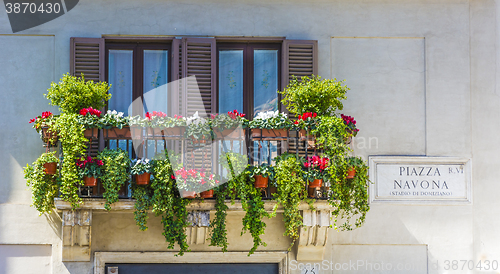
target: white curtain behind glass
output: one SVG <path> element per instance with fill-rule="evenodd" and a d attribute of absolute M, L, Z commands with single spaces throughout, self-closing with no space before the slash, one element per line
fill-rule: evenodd
<path fill-rule="evenodd" d="M 109 64 L 108 79 L 111 86 L 109 93 L 112 94 L 111 98 L 108 103 L 108 109 L 127 113 L 129 105 L 132 103 L 132 89 L 133 73 L 132 69 L 133 63 L 133 50 L 109 50 Z"/>
<path fill-rule="evenodd" d="M 276 111 L 278 106 L 278 98 L 277 94 L 278 86 L 278 50 L 255 50 L 254 53 L 254 117 L 259 112 Z"/>
<path fill-rule="evenodd" d="M 224 50 L 219 52 L 219 113 L 226 113 L 235 109 L 239 112 L 243 112 L 243 50 Z"/>
<path fill-rule="evenodd" d="M 145 110 L 150 112 L 155 111 L 160 111 L 168 113 L 168 90 L 167 86 L 168 78 L 168 50 L 144 50 L 143 86 Z"/>

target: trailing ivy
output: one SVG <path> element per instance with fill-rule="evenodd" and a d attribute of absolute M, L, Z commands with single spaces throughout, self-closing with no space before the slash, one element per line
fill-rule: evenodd
<path fill-rule="evenodd" d="M 227 195 L 228 190 L 224 184 L 214 189 L 215 199 L 216 197 L 215 209 L 216 211 L 214 220 L 210 224 L 210 240 L 211 238 L 210 246 L 216 246 L 222 248 L 222 252 L 226 252 L 228 247 L 227 238 L 226 220 L 228 207 L 225 203 L 225 198 Z"/>
<path fill-rule="evenodd" d="M 175 243 L 179 244 L 180 249 L 178 255 L 182 255 L 186 252 L 190 251 L 186 239 L 185 228 L 188 226 L 187 217 L 188 212 L 186 206 L 190 203 L 191 199 L 185 199 L 181 198 L 175 186 L 175 182 L 171 163 L 168 157 L 165 159 L 154 160 L 153 173 L 154 177 L 151 186 L 154 190 L 152 200 L 152 208 L 156 216 L 162 216 L 162 223 L 164 230 L 163 234 L 167 242 L 169 243 L 168 248 L 173 250 Z"/>
<path fill-rule="evenodd" d="M 87 147 L 85 143 L 89 141 L 84 136 L 84 126 L 78 123 L 78 114 L 71 114 L 63 113 L 56 121 L 54 125 L 54 130 L 57 131 L 60 138 L 63 155 L 63 159 L 61 167 L 61 186 L 60 190 L 62 199 L 70 203 L 73 209 L 78 208 L 82 200 L 78 195 L 78 187 L 83 184 L 83 182 L 76 165 L 76 161 L 80 156 L 85 155 Z"/>
<path fill-rule="evenodd" d="M 148 211 L 152 205 L 152 196 L 153 194 L 151 188 L 147 185 L 141 186 L 143 185 L 138 185 L 134 184 L 132 187 L 132 197 L 137 200 L 134 205 L 135 210 L 134 213 L 134 218 L 141 231 L 144 231 L 148 229 L 147 225 L 148 215 Z"/>
<path fill-rule="evenodd" d="M 54 206 L 54 198 L 57 197 L 58 193 L 57 174 L 51 175 L 45 173 L 44 163 L 59 162 L 59 159 L 55 155 L 56 151 L 42 154 L 31 166 L 27 165 L 24 170 L 24 177 L 27 181 L 27 186 L 31 187 L 32 193 L 33 205 L 41 215 L 43 213 L 50 213 Z"/>
<path fill-rule="evenodd" d="M 119 195 L 118 193 L 120 189 L 126 182 L 130 180 L 130 160 L 127 152 L 119 148 L 112 150 L 107 148 L 98 154 L 97 158 L 103 161 L 104 165 L 103 166 L 104 175 L 100 177 L 103 186 L 105 190 L 103 197 L 106 201 L 105 207 L 106 211 L 111 209 L 110 205 L 113 203 L 118 201 Z"/>
<path fill-rule="evenodd" d="M 294 242 L 299 238 L 299 229 L 303 224 L 301 215 L 299 211 L 299 206 L 301 202 L 301 197 L 305 197 L 307 194 L 305 191 L 305 182 L 303 178 L 303 171 L 300 163 L 293 154 L 284 154 L 278 158 L 275 168 L 275 179 L 278 186 L 278 191 L 274 196 L 279 204 L 283 206 L 284 211 L 283 218 L 285 225 L 285 231 L 284 235 L 288 235 L 292 241 L 291 245 L 289 249 L 293 246 Z"/>
<path fill-rule="evenodd" d="M 333 208 L 332 212 L 335 229 L 350 230 L 359 227 L 365 222 L 366 215 L 369 210 L 368 197 L 368 186 L 369 182 L 368 173 L 368 167 L 361 158 L 358 157 L 354 166 L 356 170 L 355 178 L 351 179 L 346 179 L 347 171 L 351 165 L 343 158 L 338 159 L 335 165 L 338 169 L 334 170 L 330 170 L 331 173 L 336 172 L 330 175 L 341 178 L 331 182 L 329 203 Z M 354 216 L 355 218 L 354 225 L 351 221 Z"/>

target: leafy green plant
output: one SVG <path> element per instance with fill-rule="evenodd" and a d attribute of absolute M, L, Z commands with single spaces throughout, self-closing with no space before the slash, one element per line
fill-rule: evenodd
<path fill-rule="evenodd" d="M 49 142 L 53 145 L 55 145 L 57 133 L 52 127 L 56 120 L 59 115 L 53 115 L 50 111 L 46 111 L 41 113 L 43 114 L 32 119 L 30 119 L 29 123 L 33 123 L 33 127 L 40 135 L 41 139 L 45 142 Z M 44 130 L 46 130 L 48 134 L 52 133 L 52 138 L 48 138 L 43 135 L 45 134 Z"/>
<path fill-rule="evenodd" d="M 95 159 L 90 156 L 86 156 L 88 157 L 82 157 L 78 159 L 76 164 L 79 169 L 79 173 L 81 177 L 85 177 L 83 176 L 98 178 L 102 176 L 103 170 L 102 172 L 103 161 Z"/>
<path fill-rule="evenodd" d="M 152 209 L 156 216 L 162 216 L 162 223 L 164 230 L 163 234 L 167 242 L 169 243 L 168 248 L 173 249 L 176 242 L 180 248 L 178 255 L 182 255 L 186 252 L 190 251 L 187 242 L 187 237 L 185 233 L 185 229 L 188 225 L 187 218 L 188 213 L 186 207 L 190 202 L 192 200 L 181 198 L 175 186 L 175 181 L 172 166 L 170 159 L 175 159 L 172 152 L 167 152 L 167 156 L 166 159 L 157 159 L 154 161 L 153 172 L 154 177 L 151 184 L 153 190 L 152 205 Z"/>
<path fill-rule="evenodd" d="M 262 164 L 258 166 L 250 166 L 249 169 L 251 178 L 252 177 L 258 175 L 260 175 L 264 177 L 268 177 L 270 181 L 273 181 L 274 179 L 274 167 L 269 165 L 265 163 Z"/>
<path fill-rule="evenodd" d="M 351 135 L 355 137 L 359 131 L 356 126 L 356 121 L 353 117 L 341 114 L 341 118 L 343 119 L 344 123 L 346 126 L 346 131 Z"/>
<path fill-rule="evenodd" d="M 301 159 L 301 161 L 304 171 L 304 180 L 311 182 L 317 179 L 320 179 L 325 181 L 329 179 L 328 167 L 330 167 L 330 163 L 329 158 L 325 157 L 320 157 L 315 155 L 315 156 L 305 158 Z"/>
<path fill-rule="evenodd" d="M 277 157 L 275 169 L 275 178 L 278 186 L 278 190 L 276 194 L 273 194 L 278 203 L 282 205 L 284 209 L 283 218 L 285 225 L 285 231 L 284 235 L 288 235 L 292 241 L 290 248 L 299 237 L 299 229 L 303 224 L 301 215 L 299 211 L 299 206 L 302 200 L 307 194 L 305 191 L 305 182 L 303 178 L 303 170 L 301 164 L 293 154 L 282 154 L 281 157 Z"/>
<path fill-rule="evenodd" d="M 96 128 L 100 128 L 101 125 L 100 122 L 101 111 L 98 110 L 91 107 L 88 107 L 90 108 L 81 109 L 78 116 L 78 122 L 83 125 L 86 129 Z"/>
<path fill-rule="evenodd" d="M 227 195 L 228 190 L 224 184 L 214 188 L 214 194 L 216 199 L 215 208 L 215 218 L 210 223 L 210 246 L 214 246 L 221 247 L 222 252 L 227 252 L 228 243 L 227 242 L 227 234 L 226 223 L 227 211 L 228 207 L 225 202 L 225 198 Z"/>
<path fill-rule="evenodd" d="M 245 114 L 238 113 L 235 109 L 235 112 L 228 112 L 228 114 L 211 114 L 210 125 L 213 130 L 223 131 L 223 130 L 227 129 L 231 129 L 239 127 L 245 128 L 248 124 L 248 120 L 244 118 Z"/>
<path fill-rule="evenodd" d="M 313 76 L 311 77 L 303 76 L 300 81 L 297 77 L 293 77 L 288 86 L 282 91 L 280 93 L 283 97 L 282 102 L 290 112 L 296 115 L 308 112 L 316 113 L 319 115 L 333 115 L 336 109 L 342 110 L 343 106 L 341 100 L 346 99 L 345 93 L 349 89 L 341 82 L 337 82 L 336 79 L 321 79 L 321 76 Z"/>
<path fill-rule="evenodd" d="M 148 229 L 147 225 L 148 215 L 148 211 L 152 205 L 152 199 L 153 193 L 150 187 L 146 185 L 145 186 L 133 184 L 132 187 L 132 197 L 137 200 L 134 205 L 134 218 L 141 231 L 144 231 Z"/>
<path fill-rule="evenodd" d="M 187 127 L 186 132 L 186 136 L 190 137 L 197 140 L 205 139 L 207 140 L 212 139 L 212 132 L 211 128 L 210 123 L 208 120 L 198 116 L 198 112 L 196 112 L 193 116 L 189 117 L 186 119 Z"/>
<path fill-rule="evenodd" d="M 42 154 L 31 166 L 27 165 L 24 170 L 24 177 L 27 181 L 27 186 L 31 188 L 33 203 L 32 205 L 38 210 L 40 214 L 45 213 L 50 213 L 54 206 L 54 198 L 57 197 L 58 191 L 57 174 L 51 175 L 45 173 L 44 163 L 59 162 L 59 159 L 55 156 L 56 152 L 55 151 Z"/>
<path fill-rule="evenodd" d="M 103 162 L 104 173 L 101 177 L 101 181 L 105 191 L 103 194 L 103 198 L 106 199 L 105 209 L 109 210 L 111 209 L 110 205 L 113 203 L 118 201 L 119 195 L 118 193 L 120 189 L 130 178 L 129 174 L 130 168 L 130 160 L 127 152 L 119 148 L 112 150 L 106 148 L 98 154 L 97 158 Z"/>
<path fill-rule="evenodd" d="M 78 168 L 76 164 L 77 160 L 86 153 L 86 142 L 89 142 L 84 136 L 84 126 L 78 122 L 78 114 L 69 113 L 62 113 L 53 126 L 60 136 L 61 145 L 64 158 L 61 167 L 61 186 L 60 190 L 62 199 L 72 204 L 72 208 L 78 208 L 82 200 L 78 195 L 78 186 L 83 184 Z"/>
<path fill-rule="evenodd" d="M 71 113 L 76 114 L 82 109 L 92 107 L 96 109 L 103 108 L 112 95 L 107 93 L 110 87 L 107 82 L 101 82 L 85 81 L 83 73 L 81 78 L 72 76 L 68 73 L 63 75 L 63 77 L 59 83 L 52 83 L 45 97 L 51 101 L 51 105 L 58 106 L 62 113 L 70 114 Z"/>
<path fill-rule="evenodd" d="M 333 209 L 332 214 L 334 217 L 334 225 L 335 229 L 348 230 L 359 227 L 365 222 L 366 215 L 369 210 L 368 197 L 368 186 L 369 182 L 368 173 L 368 167 L 362 159 L 358 157 L 354 157 L 346 160 L 345 158 L 339 158 L 335 164 L 339 168 L 329 170 L 332 177 L 337 179 L 331 181 L 329 202 Z M 356 170 L 356 176 L 352 179 L 346 179 L 347 171 L 350 166 L 354 166 Z M 353 225 L 352 218 L 356 218 Z"/>

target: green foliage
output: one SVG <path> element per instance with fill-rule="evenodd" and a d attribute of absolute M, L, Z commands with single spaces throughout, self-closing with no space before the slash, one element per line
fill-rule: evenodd
<path fill-rule="evenodd" d="M 134 205 L 135 210 L 134 213 L 134 218 L 141 231 L 144 231 L 148 229 L 147 225 L 148 215 L 148 211 L 152 205 L 152 196 L 153 194 L 151 188 L 147 185 L 143 186 L 134 184 L 132 187 L 132 197 L 137 200 Z"/>
<path fill-rule="evenodd" d="M 274 179 L 274 173 L 275 175 L 274 167 L 269 165 L 265 163 L 262 164 L 258 166 L 250 166 L 249 169 L 251 178 L 252 177 L 258 175 L 260 175 L 264 177 L 268 177 L 270 181 L 273 181 Z"/>
<path fill-rule="evenodd" d="M 139 175 L 145 173 L 152 173 L 153 171 L 154 161 L 147 159 L 134 159 L 133 161 L 132 159 L 131 174 L 134 175 Z"/>
<path fill-rule="evenodd" d="M 57 174 L 51 175 L 45 173 L 44 163 L 59 162 L 59 159 L 55 155 L 56 152 L 49 152 L 41 155 L 31 166 L 27 165 L 24 170 L 24 177 L 27 181 L 27 186 L 30 187 L 32 192 L 33 205 L 38 210 L 40 214 L 45 213 L 50 213 L 54 206 L 54 198 L 57 197 L 58 191 Z"/>
<path fill-rule="evenodd" d="M 118 201 L 119 195 L 118 193 L 120 189 L 126 182 L 130 180 L 129 172 L 130 170 L 130 160 L 127 152 L 119 148 L 112 150 L 106 148 L 98 154 L 97 158 L 102 161 L 103 161 L 104 165 L 103 164 L 104 175 L 100 178 L 105 191 L 102 197 L 106 199 L 105 209 L 109 210 L 111 209 L 110 204 Z"/>
<path fill-rule="evenodd" d="M 279 113 L 278 111 L 272 112 L 274 111 L 270 111 L 265 113 L 259 113 L 253 120 L 248 123 L 248 127 L 254 129 L 252 128 L 267 129 L 292 129 L 293 125 L 292 121 L 288 119 L 286 113 Z"/>
<path fill-rule="evenodd" d="M 325 154 L 331 159 L 334 158 L 339 157 L 343 158 L 349 150 L 348 146 L 344 142 L 350 135 L 347 133 L 345 125 L 342 119 L 338 117 L 332 116 L 321 116 L 318 123 L 316 124 L 316 128 L 312 129 L 312 134 L 316 136 L 316 144 L 318 148 L 322 148 L 325 150 Z"/>
<path fill-rule="evenodd" d="M 122 112 L 117 112 L 116 110 L 110 111 L 112 110 L 108 110 L 106 114 L 101 117 L 98 121 L 98 128 L 103 128 L 107 129 L 115 127 L 121 129 L 125 127 L 129 126 L 129 121 L 130 117 L 126 116 L 126 117 L 122 116 L 125 114 Z"/>
<path fill-rule="evenodd" d="M 227 242 L 227 234 L 226 223 L 227 211 L 228 207 L 225 203 L 225 198 L 227 195 L 228 190 L 225 185 L 221 185 L 218 187 L 214 188 L 214 192 L 216 200 L 215 207 L 216 212 L 215 217 L 210 223 L 210 246 L 214 246 L 221 247 L 222 252 L 227 252 L 228 243 Z"/>
<path fill-rule="evenodd" d="M 222 114 L 217 114 L 213 115 L 213 113 L 211 116 L 210 125 L 213 130 L 217 130 L 221 131 L 226 129 L 230 129 L 240 127 L 244 128 L 248 125 L 248 120 L 243 117 L 238 116 L 234 115 Z"/>
<path fill-rule="evenodd" d="M 61 186 L 60 190 L 62 199 L 71 203 L 72 208 L 78 208 L 82 200 L 78 195 L 78 186 L 82 185 L 83 183 L 76 164 L 77 159 L 84 155 L 86 151 L 86 142 L 89 142 L 84 136 L 84 127 L 78 121 L 78 114 L 68 113 L 63 113 L 56 121 L 53 127 L 59 133 L 64 158 L 61 167 Z"/>
<path fill-rule="evenodd" d="M 344 108 L 340 100 L 347 99 L 345 94 L 348 89 L 345 85 L 341 86 L 343 82 L 337 82 L 336 79 L 325 79 L 321 80 L 321 76 L 313 76 L 310 78 L 306 76 L 301 78 L 301 81 L 295 77 L 291 80 L 288 86 L 282 91 L 280 93 L 283 97 L 282 103 L 287 106 L 287 109 L 292 113 L 298 115 L 308 112 L 316 113 L 319 115 L 332 115 L 336 109 L 340 109 Z"/>
<path fill-rule="evenodd" d="M 173 178 L 173 172 L 171 163 L 168 157 L 165 159 L 159 159 L 154 161 L 153 172 L 154 178 L 151 185 L 153 190 L 152 205 L 153 211 L 157 216 L 162 215 L 162 224 L 164 228 L 163 234 L 167 242 L 169 243 L 168 248 L 173 250 L 175 243 L 179 244 L 180 248 L 178 255 L 182 255 L 186 252 L 190 251 L 188 246 L 185 232 L 185 228 L 188 226 L 187 217 L 187 211 L 186 206 L 190 203 L 191 199 L 185 199 L 181 198 L 175 186 L 175 181 Z"/>
<path fill-rule="evenodd" d="M 100 119 L 97 115 L 93 115 L 89 113 L 85 114 L 87 115 L 79 115 L 77 116 L 78 120 L 78 124 L 79 123 L 84 126 L 85 129 L 98 128 L 102 128 L 101 126 Z"/>
<path fill-rule="evenodd" d="M 283 205 L 284 210 L 283 217 L 285 225 L 285 235 L 288 235 L 292 241 L 290 248 L 292 247 L 294 243 L 299 237 L 299 228 L 303 225 L 302 218 L 298 208 L 301 202 L 302 198 L 306 196 L 305 189 L 305 182 L 303 178 L 303 171 L 300 162 L 291 154 L 285 154 L 278 158 L 275 168 L 275 177 L 278 187 L 278 191 L 274 196 L 279 204 Z"/>
<path fill-rule="evenodd" d="M 105 82 L 101 82 L 85 81 L 83 73 L 81 78 L 72 76 L 68 73 L 65 73 L 59 83 L 52 83 L 45 97 L 51 101 L 51 105 L 59 106 L 60 111 L 67 114 L 78 113 L 81 109 L 91 107 L 98 109 L 103 108 L 111 96 L 108 92 L 110 86 Z"/>
<path fill-rule="evenodd" d="M 330 170 L 332 178 L 337 178 L 335 181 L 331 180 L 329 204 L 333 207 L 332 214 L 334 217 L 334 225 L 335 229 L 348 230 L 359 227 L 365 222 L 366 215 L 369 210 L 368 197 L 368 186 L 369 182 L 368 173 L 368 167 L 362 159 L 358 157 L 359 158 L 351 158 L 347 160 L 343 158 L 339 158 L 335 164 L 339 168 Z M 354 165 L 356 172 L 354 179 L 346 179 L 348 168 Z M 352 225 L 352 218 L 355 217 L 355 221 Z"/>

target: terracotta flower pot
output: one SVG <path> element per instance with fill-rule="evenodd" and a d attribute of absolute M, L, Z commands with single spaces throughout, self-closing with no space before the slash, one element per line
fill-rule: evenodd
<path fill-rule="evenodd" d="M 202 144 L 206 143 L 206 141 L 205 137 L 202 137 L 202 139 L 197 139 L 193 137 L 192 136 L 192 140 L 193 144 Z"/>
<path fill-rule="evenodd" d="M 182 197 L 183 198 L 194 199 L 196 196 L 196 192 L 194 191 L 189 191 L 181 190 L 180 193 Z"/>
<path fill-rule="evenodd" d="M 251 129 L 251 137 L 255 139 L 270 140 L 279 140 L 287 140 L 287 130 L 285 129 L 261 129 L 253 128 L 255 129 Z"/>
<path fill-rule="evenodd" d="M 346 178 L 349 179 L 353 179 L 356 173 L 356 169 L 353 167 L 352 167 L 348 170 L 348 174 Z"/>
<path fill-rule="evenodd" d="M 84 137 L 88 139 L 97 139 L 98 135 L 98 133 L 99 129 L 97 128 L 93 128 L 89 129 L 85 129 L 84 133 Z"/>
<path fill-rule="evenodd" d="M 142 173 L 144 174 L 140 174 L 136 175 L 136 184 L 139 185 L 148 185 L 150 181 L 150 178 L 151 174 L 149 173 Z"/>
<path fill-rule="evenodd" d="M 83 178 L 84 182 L 84 186 L 87 187 L 93 187 L 97 186 L 97 178 L 93 177 L 89 177 L 85 176 Z"/>
<path fill-rule="evenodd" d="M 244 132 L 242 128 L 232 128 L 230 129 L 226 129 L 222 131 L 215 129 L 214 132 L 217 140 L 218 139 L 239 139 L 245 136 Z"/>
<path fill-rule="evenodd" d="M 200 193 L 200 197 L 203 198 L 213 198 L 214 194 L 214 190 L 212 189 L 210 190 L 204 191 Z"/>
<path fill-rule="evenodd" d="M 255 180 L 254 184 L 255 188 L 267 188 L 268 184 L 268 177 L 264 177 L 261 175 L 256 175 L 254 176 Z"/>
<path fill-rule="evenodd" d="M 108 139 L 130 139 L 131 137 L 131 132 L 130 127 L 123 127 L 122 129 L 116 128 L 104 129 L 104 137 Z"/>
<path fill-rule="evenodd" d="M 53 175 L 57 173 L 57 162 L 49 162 L 51 163 L 46 163 L 43 165 L 45 170 L 45 173 L 49 175 Z"/>
<path fill-rule="evenodd" d="M 308 185 L 309 188 L 320 188 L 322 186 L 323 180 L 324 179 L 316 179 L 312 182 L 309 182 Z"/>

